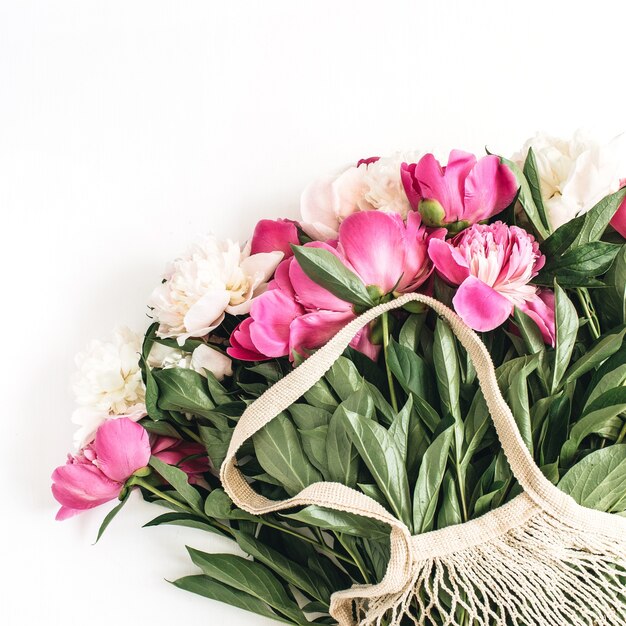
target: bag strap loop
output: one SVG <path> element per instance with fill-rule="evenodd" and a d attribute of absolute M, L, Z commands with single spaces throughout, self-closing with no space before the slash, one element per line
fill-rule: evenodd
<path fill-rule="evenodd" d="M 280 501 L 270 500 L 254 491 L 236 465 L 236 455 L 243 443 L 296 401 L 318 381 L 342 354 L 356 334 L 365 326 L 383 313 L 399 308 L 410 302 L 420 302 L 430 307 L 447 322 L 467 352 L 476 370 L 477 376 L 500 441 L 514 475 L 526 493 L 538 503 L 551 502 L 557 507 L 565 496 L 544 477 L 525 445 L 510 409 L 504 400 L 498 386 L 493 362 L 483 342 L 452 310 L 434 298 L 420 294 L 405 294 L 394 300 L 374 307 L 349 323 L 326 344 L 247 407 L 235 428 L 226 457 L 221 467 L 220 478 L 225 490 L 237 506 L 250 513 L 260 515 L 306 505 L 315 505 L 365 516 L 387 524 L 391 527 L 391 557 L 385 577 L 378 585 L 359 588 L 359 597 L 374 597 L 382 593 L 393 593 L 401 589 L 406 582 L 413 559 L 413 550 L 409 529 L 373 499 L 362 493 L 338 483 L 318 482 L 307 487 L 293 497 Z M 345 591 L 333 595 L 332 615 L 342 624 L 350 624 L 348 599 L 355 592 Z"/>

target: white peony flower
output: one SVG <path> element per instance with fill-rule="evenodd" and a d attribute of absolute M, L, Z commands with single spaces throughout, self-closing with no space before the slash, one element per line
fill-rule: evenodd
<path fill-rule="evenodd" d="M 261 253 L 250 255 L 249 246 L 242 250 L 238 244 L 229 240 L 221 241 L 213 236 L 207 236 L 199 243 L 193 246 L 185 256 L 175 260 L 164 276 L 164 282 L 153 291 L 150 301 L 154 316 L 159 323 L 158 336 L 163 337 L 175 337 L 181 346 L 188 337 L 204 337 L 221 323 L 225 313 L 242 314 L 249 312 L 252 298 L 263 291 L 282 257 L 282 252 Z"/>
<path fill-rule="evenodd" d="M 301 198 L 302 227 L 312 238 L 324 240 L 336 238 L 340 224 L 347 216 L 357 211 L 376 210 L 399 213 L 404 219 L 411 208 L 401 180 L 400 170 L 402 162 L 416 162 L 420 157 L 420 153 L 397 153 L 389 157 L 381 158 L 376 161 L 348 167 L 332 175 L 316 180 L 305 189 Z"/>
<path fill-rule="evenodd" d="M 145 391 L 139 367 L 139 360 L 143 337 L 122 326 L 114 331 L 112 341 L 106 342 L 95 340 L 90 343 L 86 351 L 79 353 L 76 358 L 77 371 L 72 378 L 72 386 L 78 407 L 73 413 L 72 421 L 80 427 L 74 437 L 77 448 L 81 448 L 92 440 L 99 426 L 108 419 L 119 417 L 130 417 L 135 420 L 139 420 L 146 415 L 145 404 Z"/>
<path fill-rule="evenodd" d="M 522 167 L 531 146 L 535 155 L 540 180 L 542 197 L 550 227 L 553 231 L 565 223 L 588 211 L 603 198 L 617 191 L 620 187 L 620 180 L 626 173 L 626 148 L 622 134 L 607 144 L 601 144 L 581 131 L 577 131 L 570 140 L 564 140 L 540 133 L 528 140 L 520 152 L 511 158 Z"/>
<path fill-rule="evenodd" d="M 156 342 L 151 349 L 148 361 L 149 367 L 168 368 L 177 367 L 187 369 L 191 369 L 206 377 L 206 370 L 210 371 L 220 382 L 226 376 L 232 376 L 232 360 L 223 353 L 207 345 L 200 345 L 191 353 L 165 346 Z"/>

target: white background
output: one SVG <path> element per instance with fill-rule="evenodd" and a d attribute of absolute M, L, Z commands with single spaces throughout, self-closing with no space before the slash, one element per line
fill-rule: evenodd
<path fill-rule="evenodd" d="M 140 529 L 159 510 L 134 500 L 95 547 L 91 545 L 106 507 L 64 523 L 54 523 L 55 504 L 49 492 L 49 475 L 70 448 L 72 399 L 68 386 L 74 355 L 91 337 L 104 337 L 120 322 L 141 331 L 147 324 L 145 303 L 167 260 L 181 252 L 198 233 L 212 229 L 221 235 L 245 240 L 259 217 L 297 216 L 299 192 L 310 179 L 348 161 L 401 149 L 434 149 L 442 158 L 451 147 L 511 153 L 538 128 L 566 134 L 581 125 L 608 137 L 626 129 L 624 10 L 615 2 L 479 2 L 308 1 L 186 2 L 93 0 L 47 2 L 0 0 L 0 369 L 1 401 L 0 623 L 4 625 L 166 625 L 188 623 L 270 624 L 266 621 L 178 590 L 163 581 L 195 571 L 184 553 L 185 542 L 201 548 L 231 549 L 200 533 L 172 528 Z"/>

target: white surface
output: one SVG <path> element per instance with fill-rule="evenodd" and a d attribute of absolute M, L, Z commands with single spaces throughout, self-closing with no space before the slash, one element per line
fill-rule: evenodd
<path fill-rule="evenodd" d="M 173 621 L 212 624 L 224 619 L 234 626 L 270 622 L 180 591 L 162 581 L 195 571 L 185 556 L 184 544 L 218 547 L 210 537 L 176 528 L 140 529 L 158 510 L 134 500 L 95 548 L 91 545 L 105 508 L 62 524 L 52 521 L 56 507 L 49 493 L 49 475 L 70 447 L 72 402 L 67 382 L 73 367 L 72 357 L 91 337 L 104 336 L 118 323 L 144 328 L 146 299 L 167 260 L 184 249 L 196 234 L 210 228 L 225 236 L 246 238 L 259 216 L 296 216 L 299 192 L 311 178 L 348 161 L 405 148 L 489 148 L 509 153 L 538 128 L 567 133 L 582 125 L 609 136 L 625 129 L 623 27 L 626 10 L 614 2 L 523 2 L 305 1 L 213 2 L 113 1 L 39 2 L 0 0 L 0 252 L 3 271 L 0 307 L 3 353 L 0 363 L 3 407 L 0 458 L 3 484 L 0 523 L 0 624 L 172 625 Z"/>

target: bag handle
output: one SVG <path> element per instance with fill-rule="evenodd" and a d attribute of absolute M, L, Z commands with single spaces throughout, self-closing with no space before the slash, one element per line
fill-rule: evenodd
<path fill-rule="evenodd" d="M 420 302 L 430 307 L 447 322 L 467 352 L 475 368 L 480 385 L 502 446 L 514 475 L 526 493 L 538 503 L 557 502 L 564 496 L 544 477 L 525 445 L 513 416 L 498 387 L 494 365 L 485 346 L 476 333 L 465 324 L 458 315 L 442 303 L 429 296 L 413 293 L 374 307 L 349 323 L 327 343 L 282 379 L 277 382 L 245 409 L 234 431 L 227 454 L 220 470 L 220 478 L 225 490 L 237 506 L 250 513 L 260 515 L 306 505 L 316 505 L 364 516 L 388 524 L 391 528 L 391 556 L 385 578 L 377 585 L 359 588 L 358 596 L 362 598 L 397 592 L 405 583 L 413 557 L 409 529 L 374 500 L 362 493 L 338 483 L 318 482 L 307 487 L 293 497 L 280 501 L 273 501 L 255 492 L 236 465 L 236 455 L 241 446 L 275 417 L 295 402 L 319 380 L 342 354 L 356 334 L 365 326 L 382 314 L 412 302 Z M 356 595 L 349 590 L 332 595 L 331 614 L 342 624 L 349 624 L 351 620 L 350 599 Z"/>

